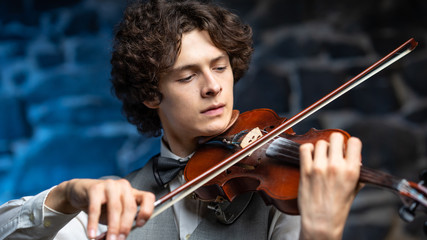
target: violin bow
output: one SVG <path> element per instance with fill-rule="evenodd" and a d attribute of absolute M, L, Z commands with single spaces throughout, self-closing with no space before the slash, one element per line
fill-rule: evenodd
<path fill-rule="evenodd" d="M 155 217 L 179 201 L 210 181 L 221 173 L 229 168 L 271 140 L 272 140 L 293 126 L 317 111 L 347 92 L 365 81 L 371 77 L 405 56 L 415 49 L 418 43 L 412 38 L 369 67 L 362 72 L 345 83 L 316 102 L 281 124 L 268 133 L 264 135 L 247 146 L 238 151 L 215 166 L 211 168 L 199 176 L 187 182 L 164 196 L 155 202 L 154 205 L 155 209 L 149 220 Z M 102 233 L 96 240 L 105 239 L 106 234 Z"/>

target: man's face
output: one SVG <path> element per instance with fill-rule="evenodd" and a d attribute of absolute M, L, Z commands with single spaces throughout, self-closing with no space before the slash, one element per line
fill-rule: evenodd
<path fill-rule="evenodd" d="M 212 42 L 207 31 L 194 30 L 183 35 L 182 40 L 181 50 L 172 70 L 160 78 L 159 89 L 163 96 L 162 101 L 157 106 L 162 125 L 168 139 L 173 138 L 185 141 L 201 136 L 209 136 L 217 134 L 225 129 L 230 120 L 233 107 L 233 88 L 234 80 L 229 58 L 226 52 L 217 48 Z"/>

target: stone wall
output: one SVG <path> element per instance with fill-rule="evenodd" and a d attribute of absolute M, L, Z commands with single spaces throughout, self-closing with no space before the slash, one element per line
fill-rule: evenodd
<path fill-rule="evenodd" d="M 294 130 L 301 135 L 311 128 L 341 128 L 364 141 L 363 160 L 364 165 L 415 181 L 419 171 L 427 167 L 426 150 L 427 127 L 427 57 L 425 45 L 427 41 L 427 2 L 423 0 L 346 0 L 306 0 L 300 1 L 278 0 L 230 0 L 221 2 L 239 15 L 254 28 L 255 51 L 250 71 L 236 86 L 236 108 L 242 111 L 262 107 L 271 108 L 283 116 L 292 116 L 345 82 L 413 36 L 420 43 L 415 51 L 297 125 Z M 0 204 L 12 198 L 34 194 L 64 180 L 77 177 L 95 178 L 106 175 L 122 175 L 143 165 L 148 157 L 156 153 L 158 148 L 158 139 L 149 139 L 137 134 L 133 126 L 128 125 L 120 113 L 120 103 L 111 96 L 109 80 L 109 60 L 113 25 L 118 22 L 125 1 L 115 0 L 14 0 L 0 3 L 0 160 Z M 426 219 L 426 214 L 419 214 L 412 224 L 404 223 L 398 216 L 399 198 L 388 191 L 367 186 L 359 193 L 350 215 L 344 239 L 422 239 L 422 225 Z"/>

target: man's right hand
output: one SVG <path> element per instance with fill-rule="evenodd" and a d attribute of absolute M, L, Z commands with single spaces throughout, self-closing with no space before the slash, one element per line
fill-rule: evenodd
<path fill-rule="evenodd" d="M 74 179 L 62 183 L 53 189 L 47 197 L 45 202 L 46 206 L 59 212 L 67 214 L 76 213 L 80 211 L 85 211 L 88 215 L 87 235 L 91 239 L 96 237 L 98 223 L 102 223 L 108 225 L 107 240 L 125 239 L 131 230 L 137 212 L 136 223 L 137 226 L 143 226 L 153 212 L 155 197 L 153 193 L 138 190 L 133 188 L 127 180 L 123 179 L 115 180 L 109 179 L 105 180 L 83 179 Z M 138 205 L 140 208 L 137 214 Z"/>

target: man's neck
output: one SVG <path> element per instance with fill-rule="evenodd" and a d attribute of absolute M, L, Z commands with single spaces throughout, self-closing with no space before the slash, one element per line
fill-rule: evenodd
<path fill-rule="evenodd" d="M 186 157 L 193 153 L 196 149 L 198 142 L 197 140 L 187 142 L 172 138 L 168 138 L 167 135 L 163 135 L 162 140 L 166 147 L 174 154 L 180 157 Z"/>

